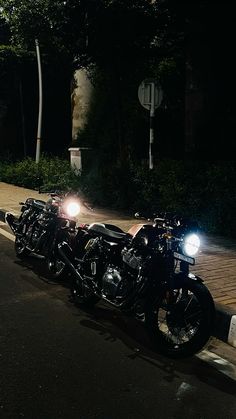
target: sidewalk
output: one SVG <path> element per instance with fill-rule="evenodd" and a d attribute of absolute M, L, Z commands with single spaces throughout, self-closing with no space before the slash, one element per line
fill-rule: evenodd
<path fill-rule="evenodd" d="M 206 285 L 212 294 L 216 305 L 217 313 L 215 336 L 224 341 L 236 347 L 236 242 L 225 238 L 207 235 L 203 235 L 202 242 L 201 251 L 199 255 L 196 259 L 196 265 L 192 267 L 191 272 L 202 277 Z M 30 190 L 0 182 L 0 220 L 4 221 L 4 212 L 9 211 L 17 215 L 21 212 L 19 202 L 24 202 L 29 196 L 37 199 L 46 200 L 50 197 L 46 194 L 40 194 L 36 191 Z M 102 210 L 89 211 L 83 206 L 79 218 L 79 222 L 84 223 L 91 223 L 95 221 L 104 222 L 117 225 L 126 232 L 133 224 L 141 222 L 136 219 L 125 217 L 114 211 Z"/>

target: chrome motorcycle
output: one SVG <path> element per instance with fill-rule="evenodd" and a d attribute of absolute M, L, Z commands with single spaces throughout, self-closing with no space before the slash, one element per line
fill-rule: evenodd
<path fill-rule="evenodd" d="M 5 216 L 5 220 L 9 225 L 15 236 L 15 250 L 16 254 L 20 259 L 32 253 L 45 258 L 47 262 L 48 270 L 52 278 L 58 279 L 64 277 L 67 271 L 65 264 L 58 254 L 58 244 L 62 241 L 71 241 L 76 224 L 75 218 L 80 211 L 80 204 L 77 198 L 69 194 L 53 193 L 49 193 L 50 197 L 47 202 L 38 199 L 28 198 L 24 203 L 20 201 L 21 209 L 21 214 L 19 218 L 8 212 Z"/>
<path fill-rule="evenodd" d="M 151 220 L 135 225 L 126 233 L 114 225 L 99 223 L 78 226 L 73 248 L 65 240 L 58 245 L 59 254 L 71 273 L 71 293 L 74 304 L 91 307 L 101 299 L 126 313 L 132 314 L 145 325 L 156 350 L 170 357 L 177 358 L 190 356 L 201 350 L 208 341 L 213 331 L 215 312 L 214 303 L 211 295 L 200 277 L 190 273 L 189 267 L 195 263 L 194 257 L 198 252 L 200 245 L 200 240 L 195 227 L 181 219 L 164 214 L 160 216 L 156 216 Z"/>

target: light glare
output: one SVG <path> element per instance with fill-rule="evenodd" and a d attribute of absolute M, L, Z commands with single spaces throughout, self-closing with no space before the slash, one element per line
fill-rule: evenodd
<path fill-rule="evenodd" d="M 68 203 L 66 207 L 66 211 L 69 216 L 73 217 L 77 216 L 80 212 L 80 205 L 76 202 L 72 202 Z"/>
<path fill-rule="evenodd" d="M 196 234 L 192 234 L 188 236 L 187 236 L 184 241 L 184 252 L 189 256 L 193 256 L 198 252 L 200 245 L 200 239 Z"/>

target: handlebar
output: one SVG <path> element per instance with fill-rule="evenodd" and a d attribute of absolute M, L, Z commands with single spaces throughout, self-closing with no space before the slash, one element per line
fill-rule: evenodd
<path fill-rule="evenodd" d="M 167 212 L 153 213 L 152 215 L 143 213 L 136 212 L 138 213 L 135 213 L 135 218 L 142 219 L 144 219 L 148 221 L 152 221 L 157 225 L 159 225 L 163 227 L 172 228 L 176 228 L 180 227 L 184 228 L 199 229 L 198 223 L 185 217 L 181 216 L 177 214 L 173 214 L 169 212 Z"/>
<path fill-rule="evenodd" d="M 39 194 L 43 193 L 46 194 L 50 195 L 54 195 L 54 194 L 58 196 L 58 195 L 62 196 L 60 195 L 65 195 L 67 192 L 60 190 L 54 189 L 56 190 L 49 190 L 45 189 L 42 187 L 40 187 L 38 191 Z"/>
<path fill-rule="evenodd" d="M 61 203 L 68 198 L 74 198 L 79 201 L 80 205 L 84 206 L 87 210 L 92 211 L 90 212 L 94 211 L 93 207 L 86 201 L 80 198 L 78 193 L 67 192 L 57 191 L 48 191 L 47 194 L 53 199 L 51 200 L 56 199 L 54 200 Z M 49 200 L 48 202 L 50 202 L 50 197 Z"/>
<path fill-rule="evenodd" d="M 174 220 L 174 218 L 172 215 L 171 217 L 169 213 L 154 213 L 152 214 L 142 213 L 137 212 L 134 216 L 138 219 L 144 219 L 148 221 L 152 221 L 157 222 L 157 221 L 164 222 L 169 222 Z"/>

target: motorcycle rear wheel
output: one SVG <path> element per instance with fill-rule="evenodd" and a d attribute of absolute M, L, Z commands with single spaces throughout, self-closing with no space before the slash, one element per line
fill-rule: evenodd
<path fill-rule="evenodd" d="M 171 358 L 182 358 L 192 356 L 204 348 L 211 336 L 213 331 L 215 312 L 213 300 L 210 293 L 204 284 L 192 279 L 188 279 L 183 282 L 181 288 L 165 291 L 161 297 L 157 299 L 147 306 L 145 314 L 145 321 L 149 335 L 157 351 Z"/>

